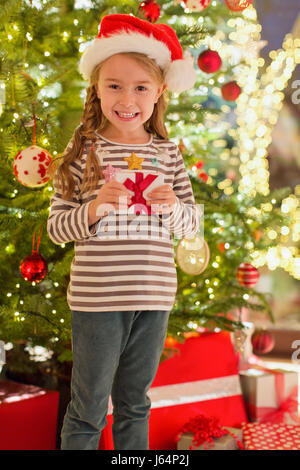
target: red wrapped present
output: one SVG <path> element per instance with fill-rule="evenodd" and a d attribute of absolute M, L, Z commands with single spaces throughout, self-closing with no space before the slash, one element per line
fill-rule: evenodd
<path fill-rule="evenodd" d="M 186 339 L 184 343 L 176 343 L 178 353 L 162 362 L 159 366 L 156 376 L 148 394 L 151 400 L 151 406 L 149 424 L 149 450 L 176 450 L 175 437 L 186 422 L 197 414 L 202 413 L 215 416 L 220 419 L 220 423 L 224 426 L 239 428 L 247 419 L 241 392 L 236 357 L 229 333 L 225 332 L 217 333 L 203 333 Z M 102 432 L 100 443 L 100 449 L 113 449 L 113 445 L 111 429 L 112 417 L 112 407 L 110 407 L 107 419 L 107 426 Z"/>
<path fill-rule="evenodd" d="M 164 180 L 163 175 L 159 174 L 155 174 L 150 172 L 145 171 L 141 172 L 130 170 L 120 170 L 115 173 L 115 179 L 122 184 L 131 192 L 132 196 L 132 201 L 129 205 L 128 214 L 151 214 L 151 206 L 147 205 L 146 202 L 148 199 L 147 195 L 155 188 L 164 184 Z"/>
<path fill-rule="evenodd" d="M 244 446 L 246 450 L 300 450 L 300 426 L 285 424 L 261 423 L 254 422 L 256 423 L 243 423 L 242 425 Z"/>
<path fill-rule="evenodd" d="M 10 381 L 0 381 L 0 450 L 55 450 L 56 446 L 57 416 L 58 412 L 59 392 L 46 390 L 32 385 L 26 385 Z"/>
<path fill-rule="evenodd" d="M 300 419 L 298 413 L 298 373 L 295 371 L 272 369 L 256 364 L 249 369 L 240 371 L 240 375 L 241 385 L 249 420 L 254 421 L 292 424 L 300 424 Z"/>

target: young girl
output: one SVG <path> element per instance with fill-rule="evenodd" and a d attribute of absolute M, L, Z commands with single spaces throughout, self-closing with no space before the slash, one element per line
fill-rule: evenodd
<path fill-rule="evenodd" d="M 54 179 L 55 194 L 51 200 L 51 209 L 48 221 L 48 233 L 52 241 L 57 244 L 75 241 L 75 256 L 72 263 L 67 298 L 72 313 L 72 336 L 73 364 L 70 401 L 65 416 L 61 436 L 61 449 L 98 449 L 101 430 L 105 427 L 110 393 L 113 406 L 113 431 L 114 448 L 120 450 L 149 449 L 148 426 L 151 403 L 147 393 L 155 377 L 167 332 L 168 318 L 174 304 L 177 282 L 172 236 L 190 237 L 195 235 L 200 226 L 190 182 L 178 147 L 169 140 L 163 118 L 166 107 L 164 92 L 167 88 L 178 93 L 193 86 L 195 79 L 192 57 L 183 55 L 181 46 L 173 29 L 163 24 L 152 24 L 131 15 L 108 15 L 102 19 L 99 35 L 85 52 L 80 62 L 80 71 L 85 79 L 90 80 L 82 119 L 65 151 Z M 126 232 L 128 222 L 123 213 L 137 201 L 144 201 L 148 213 L 141 213 L 144 223 L 136 235 Z M 140 182 L 133 191 L 116 177 L 130 171 Z M 158 177 L 161 184 L 152 186 L 152 190 L 143 199 L 144 176 L 148 173 L 152 179 Z M 154 219 L 156 223 L 153 237 L 145 230 Z M 158 236 L 160 228 L 170 236 Z"/>

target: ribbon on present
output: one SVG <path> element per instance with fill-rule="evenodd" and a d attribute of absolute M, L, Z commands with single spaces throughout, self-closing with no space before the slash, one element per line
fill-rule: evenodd
<path fill-rule="evenodd" d="M 134 192 L 134 194 L 132 197 L 132 201 L 129 207 L 137 203 L 137 211 L 141 212 L 140 211 L 142 207 L 148 215 L 151 214 L 151 207 L 146 205 L 146 200 L 143 196 L 143 191 L 156 179 L 158 175 L 154 175 L 150 174 L 144 178 L 144 174 L 141 172 L 135 172 L 135 181 L 133 181 L 128 177 L 123 184 L 128 189 Z"/>
<path fill-rule="evenodd" d="M 248 405 L 249 410 L 252 415 L 256 415 L 258 422 L 264 423 L 269 422 L 275 424 L 279 424 L 284 422 L 284 418 L 285 414 L 289 414 L 292 420 L 299 425 L 300 423 L 300 419 L 297 413 L 298 406 L 298 402 L 297 398 L 298 394 L 298 388 L 296 385 L 289 396 L 284 400 L 283 400 L 277 408 L 271 407 L 257 407 L 251 404 Z"/>
<path fill-rule="evenodd" d="M 203 414 L 199 414 L 193 418 L 188 421 L 182 428 L 175 438 L 175 442 L 178 442 L 184 433 L 192 433 L 194 436 L 192 441 L 197 447 L 203 444 L 203 445 L 206 450 L 209 448 L 214 447 L 214 442 L 213 438 L 219 438 L 229 433 L 233 437 L 234 437 L 240 450 L 244 448 L 244 447 L 240 440 L 231 432 L 227 429 L 223 428 L 220 424 L 218 418 L 213 416 L 206 416 Z M 193 444 L 188 449 L 193 450 L 194 449 Z"/>
<path fill-rule="evenodd" d="M 257 363 L 251 365 L 252 368 L 275 375 L 275 384 L 277 404 L 277 408 L 271 407 L 256 407 L 251 404 L 248 405 L 250 413 L 257 416 L 257 420 L 262 423 L 269 422 L 276 424 L 283 423 L 285 414 L 289 414 L 291 418 L 295 423 L 300 424 L 300 418 L 298 415 L 298 386 L 295 386 L 290 393 L 287 398 L 284 398 L 284 391 L 285 379 L 284 372 L 273 369 L 270 369 Z"/>

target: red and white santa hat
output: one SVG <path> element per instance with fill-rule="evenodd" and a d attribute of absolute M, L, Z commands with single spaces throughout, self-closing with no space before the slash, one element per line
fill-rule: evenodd
<path fill-rule="evenodd" d="M 98 36 L 94 39 L 92 44 L 85 50 L 80 60 L 79 66 L 79 70 L 84 79 L 88 80 L 95 66 L 106 59 L 115 54 L 126 52 L 137 52 L 142 53 L 155 60 L 158 65 L 165 73 L 165 82 L 170 91 L 180 93 L 193 87 L 196 80 L 196 72 L 193 65 L 194 59 L 188 51 L 184 53 L 174 30 L 169 26 L 165 24 L 153 23 L 138 18 L 132 15 L 122 14 L 112 14 L 104 17 L 101 22 Z"/>

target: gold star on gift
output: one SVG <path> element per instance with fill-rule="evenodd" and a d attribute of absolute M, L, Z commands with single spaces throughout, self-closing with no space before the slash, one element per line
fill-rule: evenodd
<path fill-rule="evenodd" d="M 132 153 L 130 157 L 124 157 L 124 160 L 128 162 L 128 169 L 135 169 L 142 170 L 142 163 L 144 159 L 144 158 L 137 157 L 135 153 Z"/>

